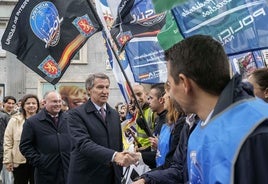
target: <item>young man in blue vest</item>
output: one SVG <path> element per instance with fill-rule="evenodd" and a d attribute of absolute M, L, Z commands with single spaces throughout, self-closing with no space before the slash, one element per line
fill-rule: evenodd
<path fill-rule="evenodd" d="M 170 93 L 186 113 L 194 113 L 198 115 L 201 120 L 190 136 L 188 143 L 187 159 L 189 176 L 189 183 L 196 183 L 210 184 L 219 183 L 226 184 L 233 183 L 249 184 L 252 183 L 268 183 L 268 155 L 268 104 L 253 96 L 252 90 L 248 86 L 241 82 L 241 76 L 237 74 L 231 78 L 230 75 L 228 58 L 221 44 L 209 36 L 201 35 L 195 35 L 184 40 L 178 43 L 165 52 L 168 70 L 168 83 L 171 88 Z"/>

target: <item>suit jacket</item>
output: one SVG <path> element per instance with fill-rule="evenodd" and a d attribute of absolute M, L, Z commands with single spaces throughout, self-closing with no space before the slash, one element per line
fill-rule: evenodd
<path fill-rule="evenodd" d="M 20 149 L 21 153 L 25 156 L 29 163 L 35 167 L 35 182 L 38 184 L 65 184 L 67 179 L 71 146 L 71 140 L 70 135 L 68 131 L 67 124 L 67 114 L 60 112 L 59 114 L 58 127 L 56 127 L 52 120 L 51 116 L 44 110 L 26 120 L 24 124 L 21 139 L 20 145 Z"/>
<path fill-rule="evenodd" d="M 3 112 L 0 111 L 0 161 L 2 164 L 3 156 L 3 143 L 5 131 L 7 125 L 10 118 L 10 117 L 7 113 Z"/>
<path fill-rule="evenodd" d="M 121 183 L 122 167 L 118 166 L 114 163 L 111 162 L 113 154 L 117 151 L 121 152 L 123 148 L 122 141 L 122 135 L 119 114 L 107 104 L 106 107 L 106 118 L 105 122 L 92 102 L 89 99 L 88 102 L 76 108 L 69 111 L 69 117 L 68 122 L 70 130 L 72 136 L 73 148 L 71 155 L 68 182 L 69 184 L 73 184 L 77 183 L 82 184 L 117 184 Z"/>

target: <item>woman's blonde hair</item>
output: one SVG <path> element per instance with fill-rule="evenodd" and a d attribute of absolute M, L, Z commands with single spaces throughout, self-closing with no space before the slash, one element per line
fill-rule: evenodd
<path fill-rule="evenodd" d="M 167 122 L 168 124 L 172 124 L 176 122 L 180 116 L 184 114 L 184 113 L 181 108 L 179 104 L 173 99 L 169 96 L 168 98 L 169 100 L 169 104 L 167 108 L 167 113 L 166 118 L 167 116 Z M 166 83 L 165 84 L 165 89 L 167 93 L 170 90 L 170 86 Z"/>

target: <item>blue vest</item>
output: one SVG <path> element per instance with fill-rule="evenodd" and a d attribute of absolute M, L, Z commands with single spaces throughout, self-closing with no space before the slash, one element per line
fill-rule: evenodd
<path fill-rule="evenodd" d="M 170 145 L 171 127 L 169 125 L 165 124 L 163 124 L 161 130 L 158 140 L 158 147 L 156 157 L 156 165 L 157 167 L 163 165 L 165 161 L 165 158 L 170 149 Z"/>
<path fill-rule="evenodd" d="M 211 119 L 207 125 L 203 126 L 199 123 L 191 135 L 189 139 L 187 159 L 190 183 L 195 184 L 199 183 L 206 184 L 229 184 L 234 182 L 234 166 L 241 148 L 247 138 L 264 120 L 268 119 L 268 104 L 262 100 L 253 98 L 252 100 L 240 101 L 232 105 L 222 112 Z"/>

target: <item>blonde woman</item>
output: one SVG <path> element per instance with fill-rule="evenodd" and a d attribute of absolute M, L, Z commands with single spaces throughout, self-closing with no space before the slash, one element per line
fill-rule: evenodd
<path fill-rule="evenodd" d="M 39 108 L 39 101 L 36 95 L 28 94 L 23 97 L 21 103 L 21 112 L 12 116 L 7 126 L 4 137 L 4 155 L 3 162 L 9 172 L 13 172 L 14 178 L 14 184 L 29 184 L 27 183 L 34 184 L 33 174 L 34 170 L 28 163 L 25 158 L 20 152 L 19 147 L 23 125 L 26 119 L 34 115 L 38 112 Z"/>

